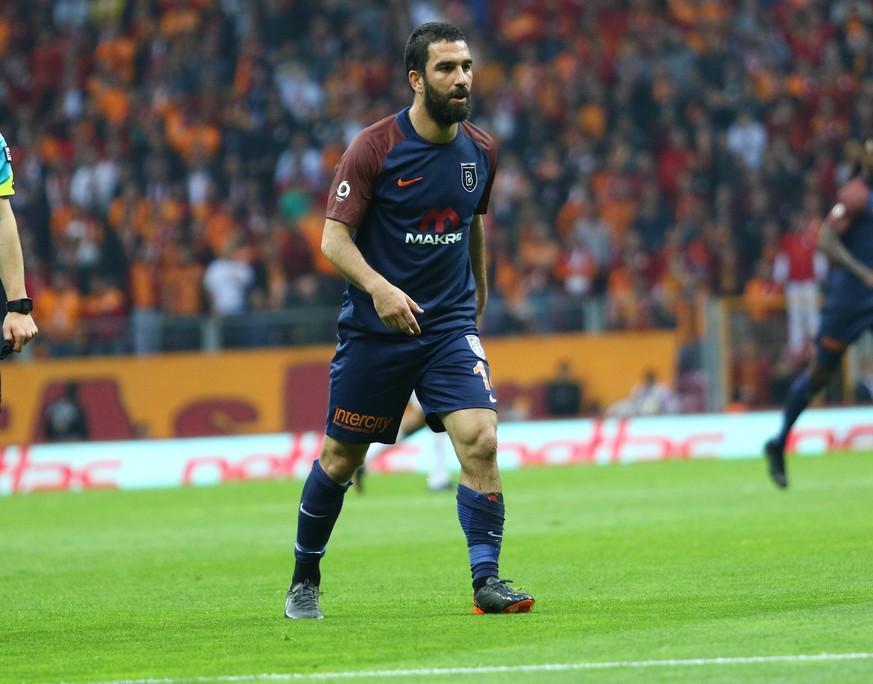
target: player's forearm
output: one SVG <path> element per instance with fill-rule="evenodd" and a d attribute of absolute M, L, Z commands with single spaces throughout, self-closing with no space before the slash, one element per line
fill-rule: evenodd
<path fill-rule="evenodd" d="M 23 257 L 16 221 L 8 198 L 0 198 L 0 278 L 6 291 L 7 299 L 11 300 L 27 297 L 25 283 Z"/>
<path fill-rule="evenodd" d="M 339 222 L 329 219 L 325 223 L 321 247 L 323 254 L 337 270 L 344 277 L 357 288 L 371 295 L 379 286 L 384 285 L 387 281 L 367 263 L 351 236 L 351 228 Z"/>
<path fill-rule="evenodd" d="M 472 221 L 470 233 L 469 253 L 476 287 L 477 319 L 480 319 L 484 311 L 488 297 L 487 271 L 486 260 L 486 244 L 484 226 L 481 216 L 476 215 Z"/>

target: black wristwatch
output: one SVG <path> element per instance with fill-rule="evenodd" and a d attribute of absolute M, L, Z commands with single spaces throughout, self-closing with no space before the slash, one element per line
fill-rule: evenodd
<path fill-rule="evenodd" d="M 32 312 L 33 308 L 33 301 L 29 298 L 21 298 L 19 299 L 11 300 L 6 303 L 6 308 L 7 312 L 12 312 L 24 314 Z"/>

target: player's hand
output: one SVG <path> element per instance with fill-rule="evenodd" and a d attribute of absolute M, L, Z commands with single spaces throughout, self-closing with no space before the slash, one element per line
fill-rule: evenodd
<path fill-rule="evenodd" d="M 25 344 L 35 337 L 38 331 L 36 324 L 30 315 L 11 312 L 6 315 L 3 325 L 3 337 L 5 342 L 11 345 L 14 352 L 20 352 Z"/>
<path fill-rule="evenodd" d="M 400 330 L 411 336 L 421 334 L 421 329 L 414 315 L 423 313 L 423 309 L 413 300 L 400 289 L 386 282 L 385 286 L 374 292 L 372 296 L 376 311 L 382 321 L 387 327 Z"/>
<path fill-rule="evenodd" d="M 873 271 L 869 270 L 870 269 L 865 269 L 863 273 L 862 281 L 867 288 L 873 289 Z"/>

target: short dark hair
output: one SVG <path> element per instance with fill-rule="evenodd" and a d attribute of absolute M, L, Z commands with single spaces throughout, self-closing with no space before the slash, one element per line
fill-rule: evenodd
<path fill-rule="evenodd" d="M 466 36 L 459 28 L 451 24 L 442 22 L 429 22 L 419 26 L 410 34 L 405 47 L 404 56 L 406 72 L 415 71 L 424 74 L 428 58 L 429 45 L 444 41 L 451 42 L 467 42 Z"/>

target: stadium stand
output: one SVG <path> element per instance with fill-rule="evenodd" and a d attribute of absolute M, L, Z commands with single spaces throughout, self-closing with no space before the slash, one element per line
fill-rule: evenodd
<path fill-rule="evenodd" d="M 474 121 L 499 138 L 503 157 L 486 224 L 492 257 L 493 307 L 483 326 L 490 335 L 576 330 L 677 328 L 692 369 L 702 327 L 701 302 L 708 298 L 779 297 L 779 284 L 767 281 L 787 235 L 810 221 L 846 176 L 840 153 L 847 139 L 873 136 L 873 10 L 868 2 L 808 0 L 758 2 L 701 0 L 524 0 L 394 0 L 263 0 L 11 0 L 0 5 L 0 128 L 12 147 L 17 179 L 15 202 L 41 334 L 35 353 L 46 356 L 158 352 L 214 346 L 301 344 L 330 340 L 340 282 L 318 249 L 327 181 L 342 150 L 361 128 L 411 101 L 398 56 L 412 26 L 441 18 L 462 26 L 475 48 Z M 253 271 L 248 305 L 262 316 L 266 334 L 241 335 L 233 315 L 210 323 L 203 274 L 230 248 Z M 736 376 L 754 378 L 753 369 L 768 346 L 759 340 L 738 358 Z M 768 307 L 759 301 L 751 319 L 754 330 L 767 330 Z M 768 403 L 767 390 L 738 380 L 744 395 Z"/>

